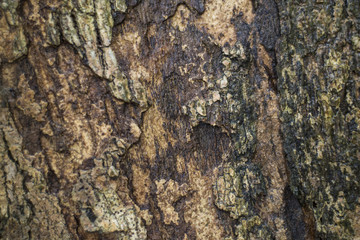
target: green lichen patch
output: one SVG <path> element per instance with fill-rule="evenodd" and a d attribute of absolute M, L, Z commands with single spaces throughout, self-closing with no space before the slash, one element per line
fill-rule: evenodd
<path fill-rule="evenodd" d="M 27 45 L 27 40 L 25 36 L 23 26 L 19 22 L 19 17 L 17 11 L 19 1 L 2 1 L 0 4 L 0 36 L 1 34 L 0 43 L 0 62 L 12 62 L 26 54 L 28 50 Z"/>
<path fill-rule="evenodd" d="M 115 97 L 121 100 L 128 101 L 131 99 L 130 91 L 126 81 L 126 77 L 122 74 L 119 72 L 117 77 L 113 78 L 115 79 L 109 83 L 110 89 L 114 97 Z"/>
<path fill-rule="evenodd" d="M 94 159 L 95 166 L 93 169 L 81 171 L 81 176 L 78 181 L 74 186 L 72 190 L 72 199 L 80 210 L 80 223 L 86 232 L 98 232 L 102 234 L 115 233 L 119 239 L 146 239 L 146 230 L 139 215 L 139 208 L 129 198 L 126 193 L 118 193 L 117 185 L 116 181 L 111 180 L 111 178 L 119 178 L 119 171 L 113 164 L 114 157 L 121 155 L 121 151 L 116 153 L 116 143 L 111 148 L 104 152 L 103 159 Z"/>
<path fill-rule="evenodd" d="M 266 194 L 265 181 L 259 169 L 254 165 L 248 162 L 247 163 L 244 158 L 242 163 L 234 164 L 227 164 L 223 169 L 223 171 L 217 179 L 213 187 L 213 192 L 215 196 L 215 205 L 220 209 L 229 212 L 231 217 L 237 220 L 235 234 L 237 235 L 237 239 L 271 239 L 271 234 L 270 230 L 264 222 L 258 215 L 254 207 L 254 203 L 259 200 L 261 196 Z"/>
<path fill-rule="evenodd" d="M 278 66 L 281 115 L 283 122 L 283 129 L 285 140 L 285 148 L 291 173 L 291 188 L 302 204 L 312 211 L 315 221 L 316 237 L 327 239 L 354 239 L 354 231 L 353 226 L 354 220 L 348 217 L 351 212 L 355 210 L 359 199 L 360 175 L 354 173 L 359 171 L 359 143 L 360 136 L 359 99 L 356 92 L 359 72 L 356 57 L 357 41 L 354 37 L 359 30 L 358 17 L 352 14 L 356 10 L 344 1 L 323 1 L 316 4 L 311 1 L 306 1 L 301 4 L 296 1 L 279 1 L 282 35 L 278 51 Z"/>
<path fill-rule="evenodd" d="M 126 12 L 127 8 L 126 1 L 124 0 L 111 0 L 111 3 L 114 5 L 112 5 L 115 11 L 124 12 L 122 13 Z"/>
<path fill-rule="evenodd" d="M 46 40 L 47 44 L 51 45 L 56 46 L 60 45 L 60 38 L 59 23 L 58 14 L 54 12 L 49 11 L 49 12 L 47 15 L 46 37 L 47 38 Z"/>
<path fill-rule="evenodd" d="M 94 0 L 69 0 L 62 3 L 61 11 L 60 22 L 63 36 L 66 40 L 76 48 L 86 64 L 99 76 L 110 81 L 109 85 L 112 95 L 120 100 L 127 102 L 133 101 L 140 104 L 144 109 L 147 106 L 146 97 L 140 83 L 129 80 L 121 70 L 113 51 L 110 46 L 112 38 L 112 31 L 114 24 L 113 14 L 117 11 L 126 12 L 126 4 L 124 1 Z M 134 86 L 129 86 L 131 84 Z"/>
<path fill-rule="evenodd" d="M 19 5 L 20 0 L 2 0 L 0 3 L 0 8 L 2 8 L 5 12 L 6 19 L 9 25 L 12 26 L 17 26 L 19 23 L 18 15 L 17 13 L 17 9 Z"/>

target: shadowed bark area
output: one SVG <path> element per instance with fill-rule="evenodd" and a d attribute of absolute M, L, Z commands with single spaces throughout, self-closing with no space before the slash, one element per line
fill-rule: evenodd
<path fill-rule="evenodd" d="M 359 65 L 360 47 L 359 28 L 360 10 L 357 0 L 324 1 L 268 0 L 172 0 L 166 1 L 138 0 L 0 0 L 0 239 L 227 239 L 360 239 L 360 134 L 360 90 Z"/>

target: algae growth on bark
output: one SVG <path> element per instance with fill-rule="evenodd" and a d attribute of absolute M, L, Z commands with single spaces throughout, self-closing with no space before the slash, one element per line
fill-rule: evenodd
<path fill-rule="evenodd" d="M 236 0 L 232 1 L 204 0 L 0 0 L 0 239 L 234 239 L 360 239 L 360 6 L 358 0 Z"/>

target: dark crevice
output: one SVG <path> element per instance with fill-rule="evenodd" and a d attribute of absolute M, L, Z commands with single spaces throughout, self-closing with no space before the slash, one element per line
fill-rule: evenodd
<path fill-rule="evenodd" d="M 46 177 L 48 184 L 49 187 L 48 188 L 50 193 L 56 195 L 58 193 L 61 186 L 60 182 L 58 178 L 54 172 L 50 167 L 48 173 Z"/>
<path fill-rule="evenodd" d="M 302 207 L 297 199 L 292 193 L 289 186 L 288 185 L 285 189 L 284 193 L 285 207 L 285 218 L 287 226 L 288 231 L 290 232 L 291 238 L 293 240 L 303 240 L 307 239 L 306 236 L 306 226 L 304 220 L 304 215 L 302 211 Z"/>

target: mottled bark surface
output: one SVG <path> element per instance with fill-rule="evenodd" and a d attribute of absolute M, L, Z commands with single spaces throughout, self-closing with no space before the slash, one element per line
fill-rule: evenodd
<path fill-rule="evenodd" d="M 280 239 L 360 239 L 360 58 L 360 8 L 358 0 L 240 0 L 230 1 L 208 0 L 62 0 L 0 0 L 0 234 L 1 239 Z"/>

